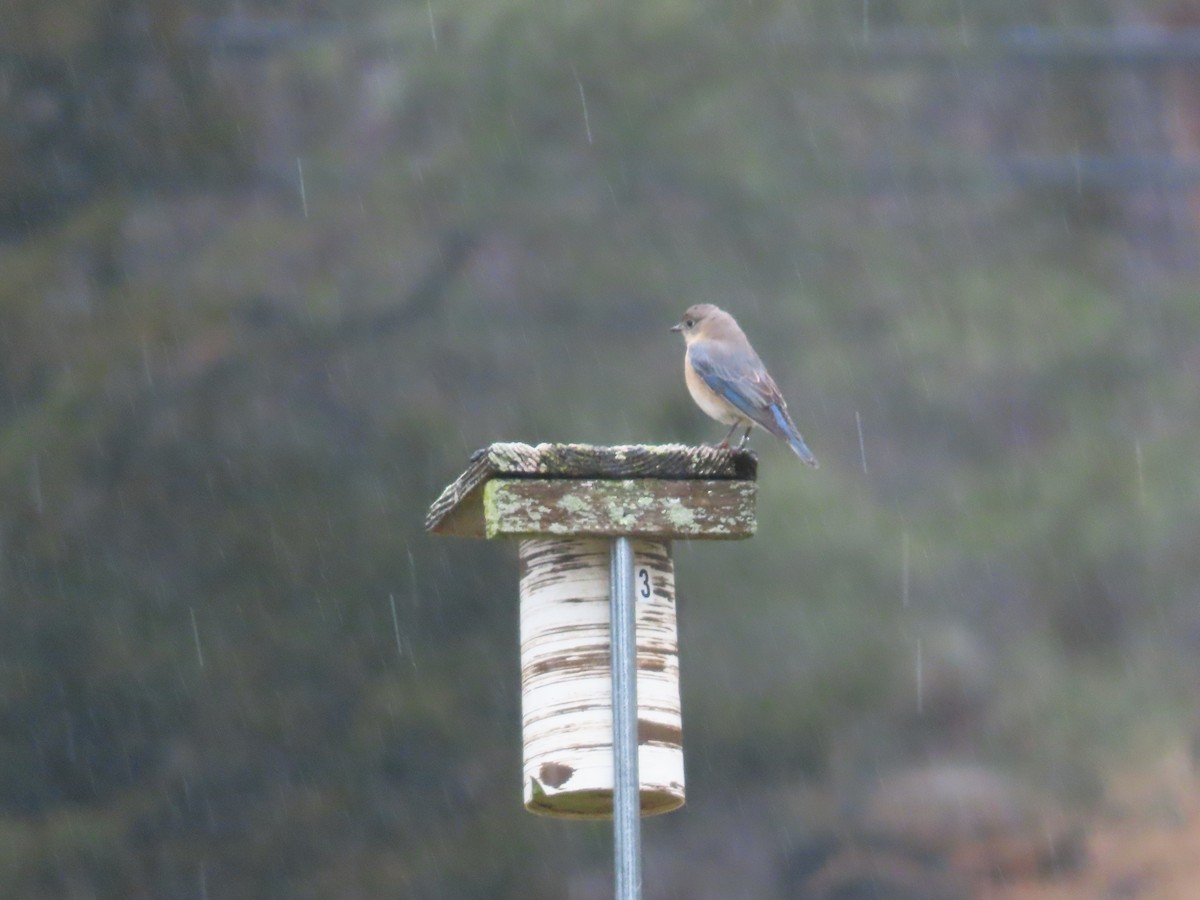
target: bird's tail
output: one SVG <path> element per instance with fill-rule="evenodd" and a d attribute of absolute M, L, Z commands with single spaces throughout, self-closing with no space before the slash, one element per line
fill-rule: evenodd
<path fill-rule="evenodd" d="M 769 407 L 778 428 L 777 434 L 785 439 L 795 454 L 805 463 L 815 468 L 818 467 L 817 459 L 808 447 L 784 408 L 779 403 Z"/>
<path fill-rule="evenodd" d="M 815 468 L 818 467 L 818 461 L 806 444 L 801 436 L 797 431 L 793 430 L 787 437 L 788 444 L 798 457 L 805 463 Z"/>

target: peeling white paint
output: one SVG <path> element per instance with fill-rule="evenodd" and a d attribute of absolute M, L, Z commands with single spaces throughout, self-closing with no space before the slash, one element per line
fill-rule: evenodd
<path fill-rule="evenodd" d="M 599 818 L 611 816 L 613 775 L 609 613 L 609 540 L 601 538 L 529 538 L 521 541 L 521 651 L 525 805 L 530 811 L 553 816 Z M 667 542 L 634 541 L 637 594 L 639 769 L 643 815 L 666 812 L 681 806 L 685 797 L 673 567 Z"/>

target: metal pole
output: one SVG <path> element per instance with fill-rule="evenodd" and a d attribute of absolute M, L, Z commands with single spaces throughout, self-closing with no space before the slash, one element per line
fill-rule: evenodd
<path fill-rule="evenodd" d="M 631 538 L 618 536 L 612 543 L 610 577 L 611 647 L 614 771 L 614 812 L 615 897 L 619 900 L 638 900 L 641 896 L 640 798 L 638 768 L 637 709 L 636 683 L 637 665 L 634 556 Z"/>

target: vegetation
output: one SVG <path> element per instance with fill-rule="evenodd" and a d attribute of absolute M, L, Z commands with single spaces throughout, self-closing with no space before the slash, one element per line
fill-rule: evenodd
<path fill-rule="evenodd" d="M 279 896 L 562 897 L 572 873 L 605 857 L 605 828 L 537 821 L 520 810 L 515 565 L 510 547 L 429 539 L 421 530 L 423 509 L 475 449 L 494 440 L 706 441 L 720 433 L 687 399 L 670 325 L 694 301 L 732 309 L 770 365 L 822 467 L 814 474 L 760 435 L 760 535 L 750 543 L 677 547 L 690 794 L 724 799 L 787 783 L 842 784 L 938 750 L 1004 768 L 1079 803 L 1094 799 L 1106 764 L 1193 729 L 1200 546 L 1195 272 L 1164 254 L 1161 241 L 1195 239 L 1186 215 L 1147 246 L 1145 208 L 1179 210 L 1180 191 L 1005 179 L 1001 157 L 1123 154 L 1124 82 L 1066 71 L 869 64 L 871 40 L 892 27 L 932 27 L 983 39 L 1015 26 L 1113 25 L 1102 5 L 994 4 L 964 23 L 960 4 L 614 3 L 243 3 L 231 18 L 219 3 L 15 3 L 0 18 L 0 410 L 0 895 L 29 897 Z"/>

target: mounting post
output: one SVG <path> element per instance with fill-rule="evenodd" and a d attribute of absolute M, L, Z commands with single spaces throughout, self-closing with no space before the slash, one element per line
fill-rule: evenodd
<path fill-rule="evenodd" d="M 637 659 L 633 547 L 629 537 L 613 538 L 611 554 L 611 640 L 613 711 L 615 892 L 617 900 L 639 900 L 641 895 L 640 808 L 638 784 L 637 696 Z"/>
<path fill-rule="evenodd" d="M 518 540 L 520 572 L 520 627 L 525 807 L 533 813 L 568 818 L 613 818 L 615 891 L 618 900 L 638 900 L 642 894 L 640 816 L 669 812 L 685 802 L 677 627 L 672 540 L 748 539 L 755 532 L 756 458 L 748 450 L 672 445 L 595 447 L 588 445 L 496 443 L 474 454 L 466 471 L 430 506 L 425 527 L 436 534 Z"/>

